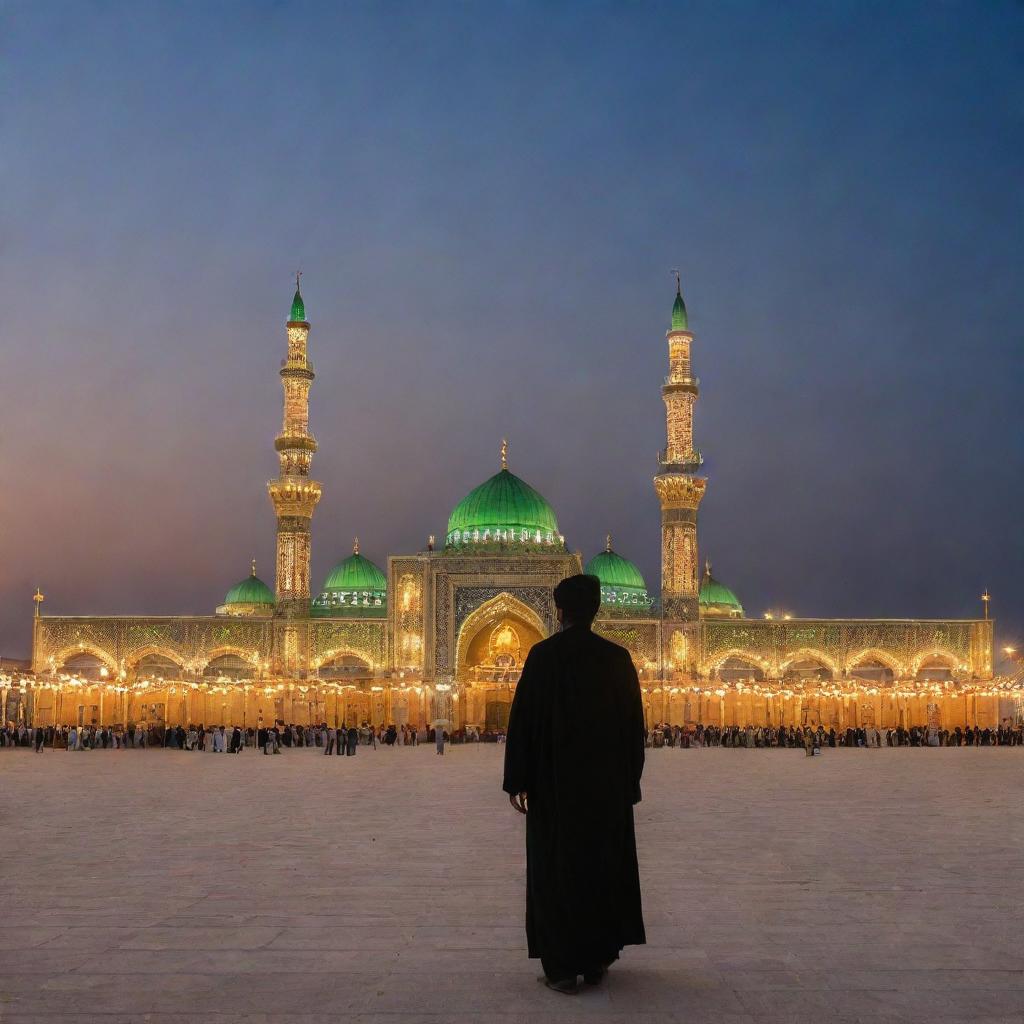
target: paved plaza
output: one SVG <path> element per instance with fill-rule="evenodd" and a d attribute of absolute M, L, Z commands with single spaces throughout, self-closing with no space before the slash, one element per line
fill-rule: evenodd
<path fill-rule="evenodd" d="M 659 750 L 649 752 L 638 838 L 649 946 L 627 949 L 604 986 L 571 998 L 551 993 L 534 981 L 540 967 L 524 955 L 523 824 L 500 791 L 501 746 L 454 747 L 443 759 L 428 747 L 367 751 L 347 760 L 300 749 L 275 757 L 154 751 L 1 751 L 0 1021 L 313 1022 L 332 1020 L 401 1024 L 417 1022 L 714 1021 L 1024 1021 L 1024 856 L 1019 808 L 1024 751 L 1018 748 L 833 750 L 814 760 L 789 750 Z"/>

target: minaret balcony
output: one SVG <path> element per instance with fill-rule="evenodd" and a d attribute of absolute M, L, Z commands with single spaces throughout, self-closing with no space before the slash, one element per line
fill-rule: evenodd
<path fill-rule="evenodd" d="M 699 471 L 704 461 L 702 454 L 695 450 L 689 453 L 679 453 L 666 448 L 658 452 L 658 462 L 663 469 L 681 473 L 695 473 Z"/>
<path fill-rule="evenodd" d="M 693 376 L 669 375 L 664 378 L 663 389 L 663 394 L 669 394 L 677 392 L 686 392 L 697 394 L 699 390 L 700 379 Z"/>
<path fill-rule="evenodd" d="M 274 446 L 276 451 L 306 451 L 312 453 L 316 452 L 319 447 L 314 435 L 308 434 L 281 434 L 275 438 Z"/>
<path fill-rule="evenodd" d="M 312 381 L 315 376 L 313 366 L 308 360 L 304 359 L 300 361 L 295 359 L 282 359 L 281 363 L 280 376 L 285 377 L 302 378 Z"/>

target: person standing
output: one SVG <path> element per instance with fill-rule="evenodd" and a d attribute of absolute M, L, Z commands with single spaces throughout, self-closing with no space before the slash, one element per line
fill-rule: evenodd
<path fill-rule="evenodd" d="M 513 808 L 526 816 L 527 890 L 526 926 L 529 957 L 541 959 L 545 984 L 558 993 L 576 994 L 580 973 L 587 984 L 597 984 L 625 946 L 646 943 L 632 808 L 641 800 L 640 782 L 644 764 L 644 718 L 638 676 L 628 651 L 592 632 L 591 625 L 600 605 L 600 582 L 596 576 L 578 575 L 565 579 L 553 590 L 561 631 L 530 649 L 510 711 L 505 750 L 503 787 Z M 608 737 L 606 742 L 592 743 L 593 736 Z"/>
<path fill-rule="evenodd" d="M 324 752 L 325 755 L 331 755 L 335 749 L 336 735 L 335 730 L 325 725 L 326 742 Z"/>

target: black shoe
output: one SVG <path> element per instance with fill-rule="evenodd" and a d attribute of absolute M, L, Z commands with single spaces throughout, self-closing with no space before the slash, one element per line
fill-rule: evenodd
<path fill-rule="evenodd" d="M 538 981 L 542 982 L 548 988 L 562 994 L 573 995 L 578 994 L 579 989 L 576 977 L 554 981 L 550 979 L 545 975 L 538 976 Z"/>

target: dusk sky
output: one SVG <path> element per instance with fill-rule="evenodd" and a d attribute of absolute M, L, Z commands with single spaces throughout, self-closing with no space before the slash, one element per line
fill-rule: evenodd
<path fill-rule="evenodd" d="M 0 508 L 0 655 L 29 656 L 33 589 L 44 589 L 46 613 L 210 613 L 255 559 L 273 585 L 274 518 L 264 485 L 278 470 L 272 441 L 281 423 L 280 367 L 295 269 L 302 268 L 314 369 L 310 424 L 321 445 L 312 468 L 325 493 L 312 525 L 314 590 L 357 535 L 373 561 L 422 548 L 464 494 L 498 469 L 501 437 L 510 438 L 510 467 L 550 500 L 570 548 L 592 556 L 608 532 L 658 590 L 659 512 L 651 481 L 665 429 L 661 392 L 675 266 L 681 269 L 701 389 L 695 427 L 709 481 L 700 521 L 700 550 L 753 616 L 776 606 L 804 616 L 976 617 L 989 587 L 999 644 L 1024 640 L 1024 199 L 1024 7 L 1014 3 L 194 3 L 5 3 L 0 14 L 2 96 Z"/>

